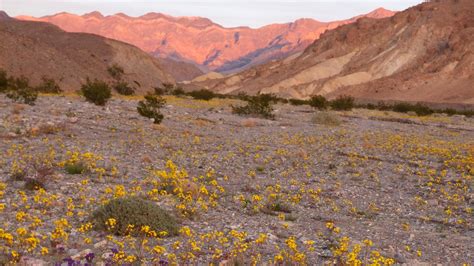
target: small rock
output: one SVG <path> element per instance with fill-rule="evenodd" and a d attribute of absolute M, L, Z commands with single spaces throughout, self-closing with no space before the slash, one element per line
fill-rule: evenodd
<path fill-rule="evenodd" d="M 47 265 L 46 262 L 40 259 L 31 258 L 31 257 L 24 256 L 20 259 L 19 264 L 20 265 L 25 265 L 36 266 L 40 266 Z"/>
<path fill-rule="evenodd" d="M 73 255 L 77 254 L 79 251 L 76 249 L 70 249 L 69 251 L 68 249 L 68 254 L 72 256 Z"/>
<path fill-rule="evenodd" d="M 430 264 L 428 263 L 419 261 L 415 259 L 416 260 L 410 260 L 405 263 L 401 264 L 403 265 L 406 266 L 429 266 Z"/>
<path fill-rule="evenodd" d="M 83 257 L 92 252 L 90 249 L 86 249 L 82 251 L 81 252 L 76 254 L 70 257 L 73 258 L 71 259 L 77 260 Z"/>
<path fill-rule="evenodd" d="M 107 252 L 102 254 L 102 259 L 106 260 L 111 258 L 112 256 L 113 258 L 113 253 L 111 252 Z"/>
<path fill-rule="evenodd" d="M 103 247 L 107 244 L 107 240 L 103 240 L 94 244 L 94 248 L 99 248 Z"/>
<path fill-rule="evenodd" d="M 402 253 L 397 252 L 394 257 L 395 260 L 400 263 L 405 263 L 406 261 L 405 257 L 401 254 Z"/>

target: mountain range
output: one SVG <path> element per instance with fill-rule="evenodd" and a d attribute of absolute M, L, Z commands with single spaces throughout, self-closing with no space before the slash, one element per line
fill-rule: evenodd
<path fill-rule="evenodd" d="M 474 104 L 474 0 L 437 0 L 423 3 L 387 18 L 378 19 L 362 18 L 351 24 L 341 26 L 323 34 L 300 54 L 296 54 L 281 60 L 264 64 L 230 76 L 205 76 L 195 79 L 191 86 L 210 89 L 222 93 L 274 93 L 284 97 L 304 99 L 317 94 L 332 98 L 342 95 L 351 95 L 359 99 L 438 102 Z"/>
<path fill-rule="evenodd" d="M 117 64 L 124 68 L 126 81 L 138 86 L 138 92 L 143 93 L 164 82 L 181 82 L 187 90 L 206 89 L 225 94 L 236 94 L 242 92 L 250 94 L 273 93 L 286 98 L 307 99 L 314 95 L 325 95 L 328 99 L 350 94 L 360 100 L 387 100 L 474 104 L 474 0 L 437 0 L 428 1 L 400 12 L 393 12 L 382 9 L 344 21 L 325 23 L 309 19 L 301 19 L 291 23 L 270 25 L 256 29 L 247 27 L 225 28 L 208 19 L 196 17 L 173 17 L 153 12 L 136 18 L 121 14 L 107 16 L 94 12 L 81 16 L 65 13 L 39 18 L 22 16 L 13 18 L 0 11 L 0 67 L 12 75 L 23 75 L 38 83 L 44 75 L 57 79 L 67 91 L 77 90 L 87 77 L 111 81 L 107 68 Z"/>
<path fill-rule="evenodd" d="M 280 59 L 292 54 L 302 51 L 323 33 L 342 25 L 354 22 L 361 17 L 380 18 L 392 16 L 395 12 L 379 8 L 370 13 L 345 20 L 330 22 L 322 22 L 311 19 L 300 19 L 291 23 L 269 25 L 256 29 L 245 27 L 226 28 L 219 25 L 206 18 L 196 17 L 174 17 L 158 13 L 151 13 L 138 17 L 131 17 L 122 13 L 109 16 L 105 16 L 98 12 L 89 13 L 82 16 L 68 13 L 62 13 L 38 18 L 27 16 L 19 16 L 17 19 L 51 23 L 68 32 L 80 32 L 91 33 L 132 44 L 153 55 L 170 60 L 188 62 L 199 66 L 203 71 L 210 70 L 225 73 L 232 73 L 276 59 Z M 193 74 L 182 78 L 192 78 Z M 197 71 L 192 73 L 199 75 Z"/>

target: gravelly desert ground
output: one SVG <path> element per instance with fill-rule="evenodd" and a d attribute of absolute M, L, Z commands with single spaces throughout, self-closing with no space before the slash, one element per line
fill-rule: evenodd
<path fill-rule="evenodd" d="M 276 105 L 275 121 L 240 117 L 231 114 L 230 104 L 240 104 L 233 100 L 213 100 L 209 102 L 170 97 L 164 110 L 165 120 L 158 126 L 137 114 L 135 98 L 115 98 L 104 107 L 93 106 L 78 97 L 41 96 L 34 107 L 14 104 L 0 96 L 0 261 L 19 261 L 29 264 L 69 263 L 63 259 L 87 262 L 85 255 L 94 253 L 93 264 L 137 263 L 141 259 L 146 264 L 186 263 L 227 265 L 257 263 L 319 264 L 350 263 L 356 259 L 365 264 L 375 263 L 460 265 L 474 261 L 473 227 L 474 123 L 473 118 L 440 116 L 418 117 L 393 113 L 358 109 L 348 112 L 330 114 L 341 118 L 342 124 L 335 126 L 313 123 L 312 118 L 319 115 L 306 106 Z M 144 196 L 178 218 L 180 230 L 179 236 L 146 238 L 120 237 L 93 230 L 85 226 L 92 211 L 107 200 L 131 195 Z M 190 197 L 186 200 L 170 193 L 164 195 L 156 185 L 164 174 L 179 176 L 181 169 L 187 172 L 186 182 Z M 74 175 L 66 173 L 63 164 L 75 159 L 83 161 L 89 167 L 86 173 Z M 25 190 L 25 178 L 42 178 L 45 190 Z"/>

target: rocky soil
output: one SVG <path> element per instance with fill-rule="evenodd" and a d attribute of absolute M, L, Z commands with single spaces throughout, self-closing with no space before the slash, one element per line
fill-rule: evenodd
<path fill-rule="evenodd" d="M 200 264 L 267 263 L 322 264 L 351 263 L 351 255 L 364 264 L 375 262 L 390 264 L 460 265 L 474 261 L 473 229 L 474 119 L 457 116 L 453 117 L 441 116 L 418 117 L 393 113 L 358 109 L 348 112 L 330 114 L 340 119 L 342 124 L 335 126 L 313 123 L 313 117 L 319 115 L 306 106 L 277 105 L 274 121 L 239 117 L 231 113 L 230 105 L 240 103 L 233 100 L 196 101 L 191 99 L 168 97 L 163 124 L 156 125 L 136 112 L 137 98 L 114 98 L 104 107 L 97 107 L 76 96 L 41 96 L 35 106 L 17 105 L 0 95 L 0 264 L 11 261 L 40 265 L 59 263 L 72 265 L 72 260 L 85 264 L 137 263 L 141 259 L 146 264 L 187 263 Z M 129 195 L 140 195 L 148 198 L 178 218 L 182 229 L 179 236 L 146 238 L 120 237 L 88 229 L 84 226 L 93 210 L 108 200 Z M 154 190 L 162 170 L 172 175 L 172 165 L 186 170 L 190 184 L 198 190 L 190 193 L 191 201 L 184 202 L 174 194 L 163 195 Z M 62 165 L 74 159 L 74 151 L 79 159 L 87 163 L 90 169 L 82 174 L 68 174 Z M 27 179 L 41 179 L 45 190 L 27 190 L 24 185 Z M 155 245 L 165 249 L 153 251 Z"/>

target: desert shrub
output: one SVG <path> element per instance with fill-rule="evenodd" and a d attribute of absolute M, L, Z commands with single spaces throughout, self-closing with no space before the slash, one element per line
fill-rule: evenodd
<path fill-rule="evenodd" d="M 454 109 L 450 108 L 446 108 L 442 110 L 437 111 L 443 113 L 444 113 L 450 116 L 455 115 L 459 112 L 458 111 Z"/>
<path fill-rule="evenodd" d="M 10 78 L 8 81 L 7 92 L 6 96 L 16 102 L 21 102 L 26 104 L 33 105 L 36 100 L 38 96 L 38 92 L 31 88 L 29 84 L 29 80 L 25 77 L 22 76 L 18 78 Z"/>
<path fill-rule="evenodd" d="M 396 112 L 406 113 L 412 110 L 411 105 L 407 103 L 398 103 L 392 106 L 392 110 Z"/>
<path fill-rule="evenodd" d="M 135 94 L 135 88 L 130 86 L 127 82 L 123 81 L 119 81 L 113 84 L 113 89 L 118 93 L 122 95 L 130 96 Z"/>
<path fill-rule="evenodd" d="M 121 79 L 124 74 L 124 69 L 120 66 L 117 64 L 113 64 L 115 65 L 109 66 L 107 70 L 111 77 L 117 80 L 121 80 Z"/>
<path fill-rule="evenodd" d="M 410 112 L 414 112 L 419 116 L 423 116 L 431 114 L 435 112 L 430 108 L 420 103 L 415 104 L 405 103 L 398 103 L 394 105 L 393 104 L 392 110 L 396 112 L 406 113 Z"/>
<path fill-rule="evenodd" d="M 2 93 L 6 91 L 8 86 L 8 77 L 6 71 L 0 69 L 0 93 Z"/>
<path fill-rule="evenodd" d="M 290 99 L 289 102 L 291 105 L 297 106 L 309 104 L 309 101 L 297 99 Z"/>
<path fill-rule="evenodd" d="M 189 95 L 195 99 L 203 100 L 208 101 L 212 99 L 216 96 L 215 93 L 209 90 L 204 89 L 193 91 L 187 94 Z"/>
<path fill-rule="evenodd" d="M 252 97 L 250 96 L 244 92 L 240 92 L 235 96 L 238 100 L 239 99 L 243 101 L 247 101 Z"/>
<path fill-rule="evenodd" d="M 155 87 L 154 89 L 154 93 L 153 91 L 154 95 L 156 95 L 161 96 L 167 94 L 164 88 L 162 87 Z"/>
<path fill-rule="evenodd" d="M 42 83 L 36 87 L 35 86 L 35 90 L 41 93 L 45 93 L 58 94 L 62 92 L 62 90 L 59 85 L 58 85 L 54 79 L 43 76 L 42 79 Z"/>
<path fill-rule="evenodd" d="M 177 87 L 173 89 L 171 93 L 172 95 L 176 96 L 180 96 L 185 95 L 185 91 L 180 87 Z"/>
<path fill-rule="evenodd" d="M 336 110 L 347 111 L 352 110 L 352 109 L 354 106 L 354 98 L 350 96 L 346 96 L 342 95 L 343 96 L 340 96 L 334 100 L 330 102 L 330 105 L 332 109 Z"/>
<path fill-rule="evenodd" d="M 155 124 L 160 124 L 164 117 L 162 113 L 161 115 L 160 109 L 166 104 L 166 102 L 162 97 L 151 94 L 147 94 L 149 95 L 146 95 L 144 101 L 141 101 L 138 103 L 137 110 L 139 114 L 145 117 L 153 119 Z"/>
<path fill-rule="evenodd" d="M 178 234 L 178 224 L 175 218 L 152 202 L 136 197 L 127 197 L 110 200 L 111 201 L 95 210 L 92 215 L 91 220 L 93 221 L 95 230 L 108 231 L 116 235 L 136 234 L 136 232 L 130 232 L 127 229 L 129 225 L 132 225 L 139 230 L 143 226 L 148 226 L 157 233 L 165 231 L 172 236 Z M 114 220 L 113 226 L 111 225 L 110 220 Z"/>
<path fill-rule="evenodd" d="M 96 79 L 93 82 L 89 79 L 87 79 L 86 83 L 82 85 L 81 90 L 82 93 L 86 100 L 95 104 L 103 106 L 111 97 L 112 96 L 110 87 L 109 86 L 106 82 L 100 81 Z"/>
<path fill-rule="evenodd" d="M 44 183 L 36 179 L 31 178 L 27 178 L 25 184 L 24 183 L 24 188 L 27 190 L 35 190 L 44 189 L 45 187 Z"/>
<path fill-rule="evenodd" d="M 370 110 L 374 110 L 378 108 L 377 107 L 375 104 L 369 103 L 364 106 L 360 106 L 361 108 L 365 108 Z"/>
<path fill-rule="evenodd" d="M 320 95 L 315 95 L 311 97 L 309 101 L 309 105 L 314 108 L 319 110 L 323 110 L 327 109 L 329 103 L 325 97 Z"/>
<path fill-rule="evenodd" d="M 420 103 L 418 103 L 414 105 L 413 111 L 419 116 L 424 116 L 429 115 L 434 113 L 434 110 L 433 110 L 429 107 Z"/>
<path fill-rule="evenodd" d="M 257 96 L 251 97 L 247 100 L 247 105 L 243 106 L 232 106 L 232 112 L 235 114 L 245 116 L 255 116 L 264 118 L 269 119 L 274 119 L 274 114 L 272 114 L 273 110 L 273 105 L 274 97 L 269 94 L 261 94 Z"/>
<path fill-rule="evenodd" d="M 332 126 L 337 126 L 341 124 L 342 123 L 338 115 L 337 114 L 326 111 L 322 111 L 324 112 L 318 112 L 313 116 L 312 121 L 315 124 L 325 125 Z"/>
<path fill-rule="evenodd" d="M 88 170 L 86 165 L 85 164 L 81 162 L 76 162 L 78 163 L 69 163 L 65 164 L 64 169 L 66 172 L 67 173 L 73 175 L 83 174 L 84 173 Z"/>

